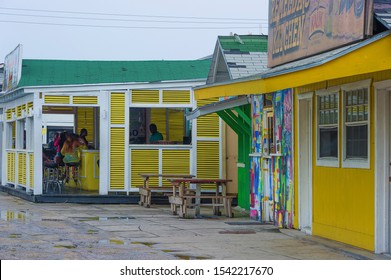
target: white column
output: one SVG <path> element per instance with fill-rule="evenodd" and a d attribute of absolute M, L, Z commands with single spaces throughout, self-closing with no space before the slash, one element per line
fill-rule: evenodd
<path fill-rule="evenodd" d="M 110 153 L 109 155 L 110 147 L 110 134 L 109 125 L 110 121 L 109 116 L 110 116 L 109 107 L 109 92 L 105 91 L 101 91 L 99 95 L 100 117 L 100 147 L 99 178 L 99 195 L 107 195 L 109 190 L 110 178 L 110 167 L 109 169 L 110 161 Z"/>
<path fill-rule="evenodd" d="M 42 105 L 43 101 L 39 97 L 39 92 L 35 92 L 34 95 L 33 112 L 34 110 L 33 121 L 33 129 L 34 141 L 32 148 L 34 152 L 34 195 L 41 195 L 43 192 L 43 188 L 42 184 L 43 178 L 42 165 L 43 167 L 42 158 Z"/>

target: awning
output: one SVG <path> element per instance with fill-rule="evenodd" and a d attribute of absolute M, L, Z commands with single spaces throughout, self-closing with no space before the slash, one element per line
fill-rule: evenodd
<path fill-rule="evenodd" d="M 196 108 L 195 110 L 187 114 L 186 117 L 187 120 L 192 120 L 202 116 L 214 113 L 217 113 L 221 119 L 225 122 L 238 134 L 246 134 L 251 135 L 251 119 L 245 111 L 243 107 L 250 104 L 249 96 L 239 96 L 220 101 Z"/>

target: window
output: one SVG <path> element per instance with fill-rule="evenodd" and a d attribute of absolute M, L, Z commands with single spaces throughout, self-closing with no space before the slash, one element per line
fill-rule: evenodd
<path fill-rule="evenodd" d="M 339 93 L 334 90 L 331 94 L 329 90 L 328 92 L 324 93 L 320 93 L 317 97 L 317 113 L 318 125 L 317 136 L 318 141 L 317 158 L 317 165 L 324 166 L 338 166 L 338 121 L 339 109 L 338 111 L 339 103 Z"/>
<path fill-rule="evenodd" d="M 344 157 L 343 166 L 348 167 L 369 168 L 369 160 L 368 162 L 369 154 L 369 100 L 368 87 L 359 88 L 348 90 L 344 90 Z"/>
<path fill-rule="evenodd" d="M 130 108 L 130 127 L 129 134 L 130 144 L 191 144 L 191 123 L 185 119 L 185 114 L 189 112 L 190 108 Z M 157 137 L 158 140 L 151 140 L 150 124 L 155 124 L 157 129 L 161 136 Z"/>

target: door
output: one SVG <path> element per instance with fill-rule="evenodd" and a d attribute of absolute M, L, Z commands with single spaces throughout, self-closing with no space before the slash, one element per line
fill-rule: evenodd
<path fill-rule="evenodd" d="M 311 151 L 312 147 L 312 97 L 301 99 L 299 99 L 298 117 L 299 119 L 298 123 L 299 137 L 298 142 L 299 148 L 298 152 L 299 160 L 298 168 L 299 178 L 299 228 L 310 235 L 312 231 L 312 160 L 311 162 L 312 155 Z"/>

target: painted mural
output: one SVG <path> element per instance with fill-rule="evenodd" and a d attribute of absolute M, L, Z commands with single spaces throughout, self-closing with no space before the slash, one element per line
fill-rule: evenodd
<path fill-rule="evenodd" d="M 251 161 L 251 217 L 260 221 L 267 222 L 273 222 L 276 226 L 291 228 L 293 225 L 293 199 L 294 191 L 293 187 L 292 148 L 292 91 L 289 89 L 272 93 L 272 108 L 264 108 L 264 95 L 259 95 L 253 96 L 252 103 L 252 149 L 253 155 Z"/>

